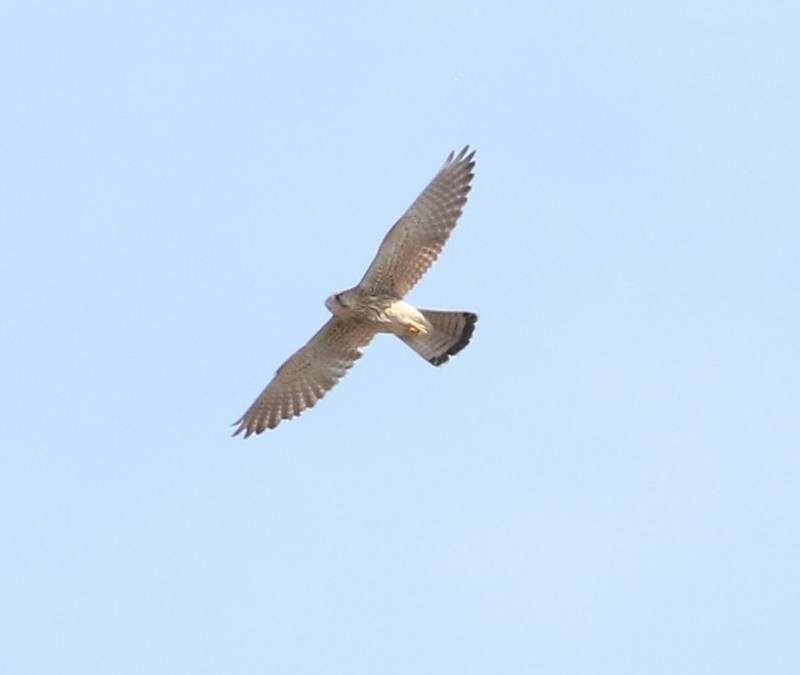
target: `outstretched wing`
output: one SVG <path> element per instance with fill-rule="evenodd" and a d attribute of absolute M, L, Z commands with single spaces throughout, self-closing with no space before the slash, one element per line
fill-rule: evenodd
<path fill-rule="evenodd" d="M 412 205 L 390 230 L 383 241 L 376 256 L 359 285 L 371 295 L 388 294 L 402 298 L 416 284 L 437 258 L 454 228 L 466 202 L 473 174 L 475 151 L 469 152 L 468 146 L 455 155 L 451 152 L 442 168 Z"/>
<path fill-rule="evenodd" d="M 259 434 L 268 428 L 273 429 L 284 419 L 289 419 L 314 406 L 338 381 L 362 354 L 362 348 L 366 346 L 375 334 L 373 329 L 362 321 L 332 317 L 307 343 L 280 367 L 271 381 L 242 417 L 233 424 L 238 426 L 233 436 L 245 431 L 244 438 L 254 433 Z"/>

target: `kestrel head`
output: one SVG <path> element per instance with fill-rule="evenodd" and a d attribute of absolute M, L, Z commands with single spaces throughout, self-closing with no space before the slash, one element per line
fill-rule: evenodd
<path fill-rule="evenodd" d="M 330 296 L 326 299 L 325 304 L 331 313 L 335 315 L 346 314 L 355 304 L 355 299 L 353 296 L 353 289 L 337 293 Z"/>

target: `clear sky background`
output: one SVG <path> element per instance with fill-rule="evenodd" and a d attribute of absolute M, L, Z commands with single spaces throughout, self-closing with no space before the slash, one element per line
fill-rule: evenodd
<path fill-rule="evenodd" d="M 4 2 L 0 8 L 0 363 L 0 672 L 10 674 L 555 674 L 800 673 L 800 318 L 800 6 L 794 2 L 429 2 L 361 3 Z M 471 346 L 441 369 L 433 368 L 394 338 L 382 335 L 335 390 L 312 411 L 263 436 L 232 440 L 230 424 L 245 410 L 281 363 L 326 320 L 325 297 L 358 281 L 385 233 L 453 150 L 468 143 L 478 150 L 474 188 L 459 226 L 439 262 L 409 299 L 421 306 L 475 310 L 481 317 Z"/>

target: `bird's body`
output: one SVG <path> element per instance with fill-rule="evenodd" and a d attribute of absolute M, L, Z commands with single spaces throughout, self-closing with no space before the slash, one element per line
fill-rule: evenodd
<path fill-rule="evenodd" d="M 329 297 L 326 301 L 326 305 L 333 315 L 344 319 L 353 318 L 372 324 L 376 333 L 391 333 L 401 337 L 411 334 L 427 333 L 432 327 L 421 311 L 403 300 L 387 295 L 376 296 L 370 295 L 356 287 Z"/>
<path fill-rule="evenodd" d="M 433 365 L 441 365 L 469 343 L 478 316 L 469 312 L 418 309 L 402 299 L 437 258 L 461 214 L 473 175 L 474 155 L 465 147 L 456 157 L 451 153 L 441 170 L 385 237 L 374 260 L 358 285 L 328 297 L 325 304 L 333 316 L 308 343 L 282 365 L 271 382 L 236 424 L 235 436 L 244 430 L 245 437 L 271 428 L 313 406 L 345 373 L 362 354 L 362 350 L 377 333 L 393 333 Z"/>

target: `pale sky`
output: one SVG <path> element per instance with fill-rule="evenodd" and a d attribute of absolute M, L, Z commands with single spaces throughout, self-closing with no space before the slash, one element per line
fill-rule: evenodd
<path fill-rule="evenodd" d="M 647 675 L 800 673 L 796 631 L 800 621 L 800 268 L 800 79 L 800 6 L 794 2 L 342 3 L 45 3 L 5 3 L 0 10 L 0 333 L 2 376 L 0 391 L 0 672 L 11 674 L 502 674 Z M 285 359 L 326 321 L 325 296 L 358 282 L 389 227 L 436 172 L 449 151 L 469 143 L 478 150 L 474 190 L 444 255 L 408 299 L 422 307 L 466 309 L 481 315 L 472 343 L 442 368 L 431 367 L 395 338 L 383 335 L 317 408 L 263 436 L 231 439 L 231 427 Z"/>

